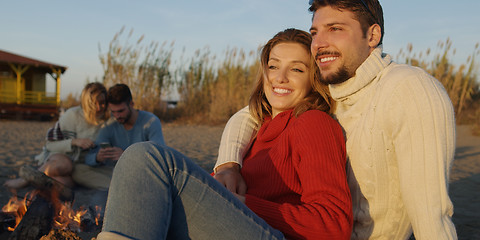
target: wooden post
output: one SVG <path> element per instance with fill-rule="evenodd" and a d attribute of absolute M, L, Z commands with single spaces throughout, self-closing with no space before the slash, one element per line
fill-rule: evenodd
<path fill-rule="evenodd" d="M 9 64 L 9 65 L 16 74 L 17 75 L 16 92 L 16 102 L 17 104 L 21 104 L 22 103 L 21 92 L 22 88 L 21 77 L 22 79 L 22 74 L 26 72 L 29 68 L 30 66 L 27 65 L 23 66 L 20 65 L 16 66 L 10 63 Z"/>
<path fill-rule="evenodd" d="M 57 108 L 60 104 L 60 95 L 61 83 L 61 79 L 60 77 L 62 73 L 61 69 L 53 69 L 52 67 L 52 71 L 55 75 L 56 83 L 56 102 Z"/>

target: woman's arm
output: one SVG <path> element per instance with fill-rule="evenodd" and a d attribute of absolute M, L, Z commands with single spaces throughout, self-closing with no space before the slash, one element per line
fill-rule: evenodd
<path fill-rule="evenodd" d="M 47 133 L 47 140 L 45 145 L 48 151 L 53 152 L 58 152 L 65 153 L 73 151 L 73 146 L 72 140 L 76 138 L 76 127 L 78 124 L 79 118 L 83 118 L 83 115 L 79 114 L 76 108 L 71 108 L 66 111 L 60 118 L 53 128 L 49 129 Z"/>

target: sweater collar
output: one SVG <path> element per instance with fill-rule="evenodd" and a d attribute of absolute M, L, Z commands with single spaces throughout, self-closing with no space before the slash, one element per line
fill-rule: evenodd
<path fill-rule="evenodd" d="M 265 119 L 261 127 L 258 132 L 257 137 L 257 141 L 267 142 L 272 140 L 279 136 L 287 126 L 292 116 L 293 112 L 293 110 L 289 110 L 279 113 L 273 120 L 270 116 L 265 118 Z"/>
<path fill-rule="evenodd" d="M 363 88 L 375 79 L 376 75 L 393 61 L 389 55 L 381 53 L 383 52 L 382 46 L 378 46 L 378 47 L 374 49 L 367 59 L 362 63 L 356 71 L 354 76 L 346 81 L 342 83 L 338 84 L 330 84 L 329 87 L 332 98 L 336 101 L 341 101 L 346 98 L 357 92 Z"/>

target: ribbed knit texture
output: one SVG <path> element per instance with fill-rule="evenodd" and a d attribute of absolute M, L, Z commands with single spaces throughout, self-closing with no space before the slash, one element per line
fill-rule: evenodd
<path fill-rule="evenodd" d="M 408 239 L 413 227 L 416 239 L 456 239 L 456 231 L 451 219 L 453 207 L 447 193 L 449 170 L 454 157 L 455 143 L 455 123 L 452 105 L 441 83 L 419 68 L 393 63 L 388 55 L 382 55 L 382 48 L 377 48 L 357 70 L 355 77 L 339 85 L 330 85 L 330 91 L 337 103 L 336 116 L 346 132 L 347 144 L 347 153 L 351 167 L 349 174 L 349 182 L 352 193 L 354 212 L 354 227 L 352 239 Z"/>
<path fill-rule="evenodd" d="M 283 232 L 288 239 L 350 239 L 352 223 L 351 199 L 346 178 L 346 157 L 343 133 L 338 123 L 325 113 L 317 110 L 304 112 L 299 118 L 292 117 L 292 111 L 282 112 L 273 119 L 267 119 L 259 131 L 256 139 L 244 160 L 241 172 L 248 187 L 246 198 L 246 205 L 273 227 Z"/>

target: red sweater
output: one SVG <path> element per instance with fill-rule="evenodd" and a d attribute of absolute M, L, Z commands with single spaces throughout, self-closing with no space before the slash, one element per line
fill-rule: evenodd
<path fill-rule="evenodd" d="M 273 119 L 267 118 L 259 131 L 256 139 L 244 160 L 241 172 L 247 184 L 246 205 L 269 224 L 282 232 L 289 239 L 350 239 L 352 227 L 352 207 L 351 198 L 346 176 L 346 158 L 345 143 L 342 130 L 338 123 L 327 114 L 317 110 L 311 110 L 302 114 L 297 118 L 292 115 L 292 111 L 286 111 L 279 114 Z"/>

